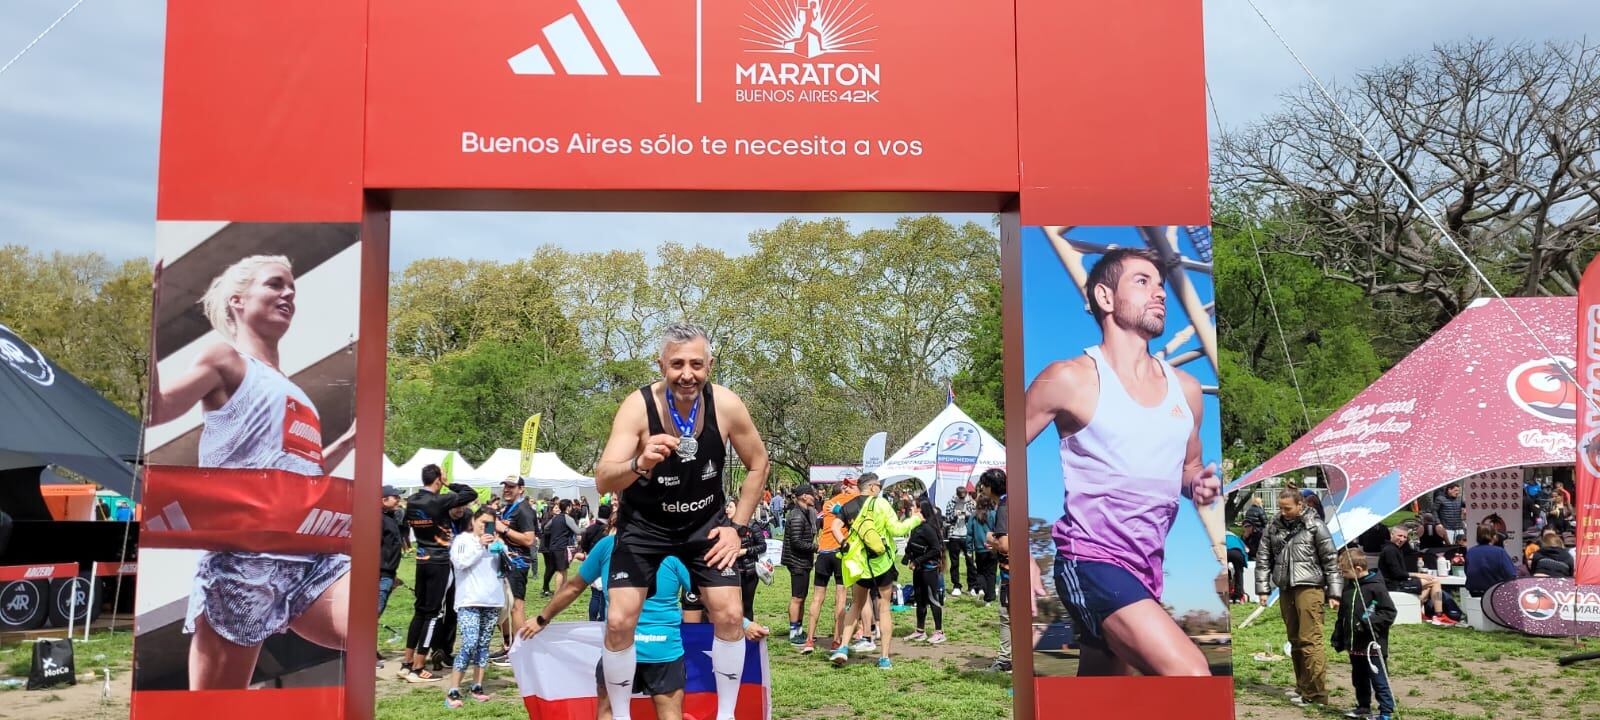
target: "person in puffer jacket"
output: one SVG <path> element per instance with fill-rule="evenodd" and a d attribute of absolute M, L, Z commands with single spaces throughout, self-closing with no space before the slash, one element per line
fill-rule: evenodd
<path fill-rule="evenodd" d="M 1326 526 L 1312 513 L 1307 512 L 1306 502 L 1298 491 L 1285 488 L 1278 496 L 1279 515 L 1268 525 L 1256 562 L 1257 593 L 1263 605 L 1267 604 L 1271 588 L 1276 585 L 1281 591 L 1281 611 L 1292 646 L 1292 657 L 1296 679 L 1296 689 L 1290 700 L 1299 705 L 1326 704 L 1328 700 L 1325 677 L 1326 659 L 1323 644 L 1324 602 L 1337 609 L 1344 582 L 1338 571 L 1336 550 Z"/>

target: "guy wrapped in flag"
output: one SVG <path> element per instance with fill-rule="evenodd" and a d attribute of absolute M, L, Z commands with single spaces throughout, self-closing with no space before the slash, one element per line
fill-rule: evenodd
<path fill-rule="evenodd" d="M 600 661 L 604 626 L 600 623 L 549 623 L 549 619 L 566 609 L 596 579 L 608 585 L 615 534 L 600 539 L 578 570 L 539 613 L 525 622 L 511 655 L 512 667 L 531 719 L 540 720 L 586 720 L 590 718 L 637 717 L 664 720 L 713 718 L 717 708 L 716 683 L 710 660 L 712 625 L 684 624 L 680 597 L 692 591 L 688 570 L 678 559 L 668 557 L 662 564 L 644 604 L 635 633 L 637 664 L 633 678 L 618 683 L 632 698 L 628 708 L 614 714 Z M 768 632 L 765 626 L 744 622 L 746 640 L 754 644 L 746 650 L 735 713 L 739 719 L 764 720 L 770 717 L 770 695 L 763 640 Z M 588 679 L 587 667 L 595 667 L 593 682 Z"/>

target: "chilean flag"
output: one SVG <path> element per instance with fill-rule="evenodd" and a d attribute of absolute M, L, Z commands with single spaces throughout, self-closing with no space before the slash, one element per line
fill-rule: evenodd
<path fill-rule="evenodd" d="M 590 720 L 596 716 L 597 700 L 596 668 L 600 659 L 605 624 L 597 622 L 567 622 L 551 624 L 531 641 L 518 640 L 512 648 L 509 659 L 530 720 Z M 685 720 L 714 720 L 716 708 L 715 682 L 711 667 L 710 653 L 713 637 L 712 624 L 683 624 L 682 637 L 685 653 L 686 686 L 683 708 Z M 741 720 L 771 720 L 771 677 L 765 642 L 748 642 L 735 715 Z M 634 695 L 631 705 L 631 716 L 641 720 L 655 720 L 653 701 L 645 695 Z"/>

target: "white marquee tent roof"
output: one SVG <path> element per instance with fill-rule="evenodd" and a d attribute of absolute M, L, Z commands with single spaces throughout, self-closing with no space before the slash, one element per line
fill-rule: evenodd
<path fill-rule="evenodd" d="M 383 482 L 401 488 L 412 488 L 421 487 L 421 473 L 423 468 L 430 464 L 443 466 L 446 456 L 453 456 L 452 474 L 456 482 L 465 482 L 464 478 L 472 477 L 476 471 L 468 462 L 453 450 L 442 450 L 422 447 L 406 463 L 394 469 L 393 474 L 386 472 Z"/>
<path fill-rule="evenodd" d="M 909 441 L 890 456 L 875 472 L 885 480 L 885 488 L 908 478 L 917 478 L 929 489 L 932 499 L 941 511 L 954 495 L 956 487 L 970 485 L 984 471 L 991 468 L 1006 469 L 1006 452 L 1004 446 L 978 425 L 956 405 L 951 403 Z M 975 449 L 975 461 L 968 472 L 964 461 L 946 463 L 946 471 L 941 482 L 940 462 L 941 438 L 946 436 L 946 430 L 956 431 L 961 424 L 970 425 L 967 446 L 976 441 L 978 448 L 962 447 L 953 454 L 970 459 Z"/>

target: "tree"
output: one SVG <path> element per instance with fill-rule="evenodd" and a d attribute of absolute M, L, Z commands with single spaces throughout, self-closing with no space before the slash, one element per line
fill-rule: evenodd
<path fill-rule="evenodd" d="M 137 417 L 142 414 L 147 387 L 148 336 L 150 325 L 151 271 L 145 260 L 130 260 L 114 264 L 98 253 L 38 253 L 16 245 L 0 246 L 0 308 L 0 324 L 4 324 L 119 407 Z"/>
<path fill-rule="evenodd" d="M 1002 330 L 1001 315 L 1003 303 L 1000 282 L 991 280 L 984 294 L 979 296 L 978 321 L 965 350 L 966 362 L 952 380 L 953 390 L 962 409 L 993 436 L 1003 440 L 1005 436 L 1004 399 L 1004 379 L 1002 359 Z"/>
<path fill-rule="evenodd" d="M 1488 291 L 1427 219 L 1432 213 L 1506 294 L 1572 295 L 1600 230 L 1600 92 L 1600 48 L 1583 43 L 1504 46 L 1487 40 L 1437 46 L 1428 56 L 1413 57 L 1358 74 L 1351 87 L 1333 90 L 1336 101 L 1360 126 L 1377 153 L 1370 152 L 1316 89 L 1308 86 L 1285 99 L 1285 109 L 1241 131 L 1223 135 L 1214 162 L 1214 185 L 1233 201 L 1250 203 L 1255 216 L 1273 220 L 1263 241 L 1269 250 L 1308 258 L 1328 277 L 1351 285 L 1376 298 L 1418 299 L 1433 309 L 1433 330 Z M 1379 157 L 1397 170 L 1398 180 L 1384 169 Z M 1420 206 L 1406 195 L 1406 188 L 1422 200 Z"/>

